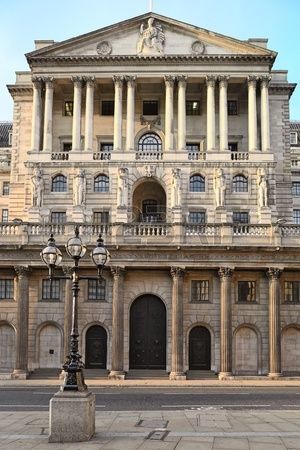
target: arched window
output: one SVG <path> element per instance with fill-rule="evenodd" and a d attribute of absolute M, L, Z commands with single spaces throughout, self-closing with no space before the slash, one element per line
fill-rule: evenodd
<path fill-rule="evenodd" d="M 94 191 L 97 192 L 109 192 L 109 178 L 107 175 L 101 174 L 94 178 Z"/>
<path fill-rule="evenodd" d="M 67 177 L 61 174 L 57 175 L 52 178 L 52 192 L 66 192 L 67 190 Z"/>
<path fill-rule="evenodd" d="M 162 142 L 159 136 L 155 133 L 147 133 L 142 136 L 139 141 L 138 146 L 138 150 L 141 152 L 161 152 L 162 148 Z"/>
<path fill-rule="evenodd" d="M 199 174 L 194 174 L 196 175 L 192 175 L 190 178 L 189 188 L 190 192 L 205 192 L 205 178 L 203 177 Z"/>
<path fill-rule="evenodd" d="M 244 175 L 238 174 L 240 175 L 236 175 L 233 179 L 233 192 L 248 192 L 248 179 Z"/>

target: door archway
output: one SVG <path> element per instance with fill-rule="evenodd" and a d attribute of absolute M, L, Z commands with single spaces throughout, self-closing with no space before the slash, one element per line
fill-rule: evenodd
<path fill-rule="evenodd" d="M 106 331 L 102 326 L 98 325 L 92 325 L 88 330 L 86 334 L 86 354 L 85 367 L 89 369 L 106 369 L 107 359 L 107 335 Z"/>
<path fill-rule="evenodd" d="M 134 301 L 130 310 L 130 352 L 129 356 L 130 364 L 130 369 L 166 369 L 166 309 L 164 303 L 157 297 L 153 295 L 143 295 Z"/>
<path fill-rule="evenodd" d="M 59 368 L 61 365 L 61 353 L 62 349 L 61 340 L 61 333 L 60 329 L 56 326 L 52 324 L 47 324 L 40 330 L 39 337 L 39 368 Z"/>
<path fill-rule="evenodd" d="M 1 324 L 0 327 L 0 367 L 1 371 L 10 371 L 14 368 L 15 362 L 15 332 L 13 327 L 8 324 Z"/>
<path fill-rule="evenodd" d="M 211 370 L 211 336 L 209 331 L 206 327 L 202 326 L 196 326 L 190 331 L 189 338 L 189 370 Z"/>

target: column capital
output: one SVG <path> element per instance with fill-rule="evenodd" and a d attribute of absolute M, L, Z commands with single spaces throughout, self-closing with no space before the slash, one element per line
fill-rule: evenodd
<path fill-rule="evenodd" d="M 270 281 L 271 280 L 278 280 L 280 278 L 282 271 L 282 269 L 271 267 L 267 270 L 267 275 Z"/>
<path fill-rule="evenodd" d="M 21 266 L 14 266 L 14 269 L 17 275 L 18 279 L 24 278 L 28 278 L 29 275 L 31 271 L 31 268 L 29 266 L 25 266 L 19 265 Z"/>
<path fill-rule="evenodd" d="M 213 75 L 207 75 L 206 77 L 206 81 L 207 87 L 215 87 L 215 82 L 216 84 L 217 77 Z"/>
<path fill-rule="evenodd" d="M 113 81 L 116 87 L 120 87 L 120 89 L 123 85 L 124 80 L 124 76 L 114 75 L 112 78 Z"/>
<path fill-rule="evenodd" d="M 219 82 L 219 86 L 222 87 L 227 87 L 228 85 L 228 81 L 230 78 L 230 76 L 226 75 L 222 75 L 218 77 Z"/>
<path fill-rule="evenodd" d="M 218 276 L 219 274 L 220 279 L 231 278 L 233 274 L 233 269 L 232 269 L 228 267 L 220 267 L 218 271 Z"/>
<path fill-rule="evenodd" d="M 255 87 L 256 87 L 257 82 L 259 79 L 260 78 L 254 75 L 249 75 L 247 78 L 248 86 Z"/>
<path fill-rule="evenodd" d="M 54 77 L 41 77 L 41 80 L 45 83 L 46 87 L 47 88 L 51 88 L 49 89 L 53 88 Z"/>
<path fill-rule="evenodd" d="M 165 83 L 167 87 L 169 87 L 173 88 L 175 80 L 176 80 L 176 77 L 172 75 L 165 75 L 164 78 Z"/>
<path fill-rule="evenodd" d="M 117 278 L 125 275 L 126 269 L 123 267 L 117 266 L 113 266 L 109 269 L 111 269 L 111 272 L 114 278 Z"/>
<path fill-rule="evenodd" d="M 185 270 L 183 268 L 177 267 L 172 266 L 170 270 L 171 275 L 173 279 L 175 278 L 179 278 L 184 276 Z"/>
<path fill-rule="evenodd" d="M 32 76 L 32 82 L 35 88 L 40 89 L 42 87 L 43 77 L 36 76 Z"/>
<path fill-rule="evenodd" d="M 271 76 L 267 75 L 260 77 L 261 85 L 261 87 L 265 87 L 266 89 L 268 87 L 270 82 L 272 78 Z"/>
<path fill-rule="evenodd" d="M 179 87 L 185 88 L 187 83 L 187 78 L 189 78 L 185 75 L 180 75 L 176 77 L 178 84 Z"/>
<path fill-rule="evenodd" d="M 82 85 L 84 78 L 79 76 L 75 76 L 71 77 L 71 79 L 74 84 L 74 86 L 78 87 L 82 87 Z"/>
<path fill-rule="evenodd" d="M 132 87 L 130 88 L 134 88 L 136 83 L 136 76 L 125 76 L 125 81 L 127 82 L 127 86 Z"/>
<path fill-rule="evenodd" d="M 69 266 L 61 266 L 61 268 L 65 276 L 67 276 L 71 278 L 73 273 L 73 267 Z"/>
<path fill-rule="evenodd" d="M 95 77 L 93 76 L 87 76 L 83 77 L 83 78 L 87 85 L 88 85 L 92 87 L 94 86 L 95 82 Z"/>

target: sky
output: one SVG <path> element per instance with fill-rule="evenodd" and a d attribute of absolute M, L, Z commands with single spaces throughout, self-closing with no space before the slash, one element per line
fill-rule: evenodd
<path fill-rule="evenodd" d="M 12 120 L 13 103 L 5 85 L 15 83 L 15 71 L 29 70 L 24 54 L 34 49 L 34 40 L 50 40 L 61 41 L 148 12 L 151 0 L 39 0 L 1 0 L 0 53 L 0 120 Z M 299 84 L 291 99 L 290 108 L 290 120 L 300 120 L 300 40 L 299 36 L 300 16 L 300 0 L 216 0 L 208 2 L 207 0 L 152 0 L 154 12 L 241 40 L 255 37 L 270 39 L 267 47 L 279 53 L 273 69 L 288 70 L 288 82 Z"/>

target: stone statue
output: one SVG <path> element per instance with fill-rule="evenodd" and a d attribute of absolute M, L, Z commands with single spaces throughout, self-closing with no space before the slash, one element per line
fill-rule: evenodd
<path fill-rule="evenodd" d="M 125 168 L 119 168 L 118 173 L 118 178 L 117 199 L 117 207 L 121 208 L 127 206 L 128 198 L 128 180 L 127 178 L 128 174 L 128 170 Z"/>
<path fill-rule="evenodd" d="M 79 169 L 78 174 L 74 177 L 73 190 L 73 198 L 74 206 L 80 206 L 85 205 L 86 199 L 86 179 L 85 172 L 83 169 Z"/>
<path fill-rule="evenodd" d="M 181 207 L 181 173 L 180 169 L 173 169 L 172 174 L 173 172 L 172 187 L 172 207 Z"/>
<path fill-rule="evenodd" d="M 154 18 L 148 18 L 148 27 L 144 29 L 144 22 L 140 28 L 140 37 L 137 46 L 137 53 L 140 54 L 144 53 L 148 54 L 155 53 L 163 54 L 163 45 L 165 40 L 165 36 L 162 29 L 161 25 L 157 23 L 153 26 Z"/>
<path fill-rule="evenodd" d="M 44 183 L 42 172 L 40 168 L 36 167 L 34 170 L 34 174 L 31 179 L 32 180 L 33 188 L 32 202 L 33 206 L 38 207 L 40 207 L 39 208 L 43 206 Z"/>
<path fill-rule="evenodd" d="M 213 187 L 214 189 L 215 197 L 216 207 L 223 207 L 225 204 L 226 181 L 225 177 L 221 168 L 220 168 L 215 171 Z"/>
<path fill-rule="evenodd" d="M 260 208 L 269 206 L 268 205 L 268 188 L 267 183 L 266 174 L 264 169 L 258 169 L 258 174 L 257 172 L 258 180 L 257 178 L 258 186 L 258 196 L 257 201 Z"/>

